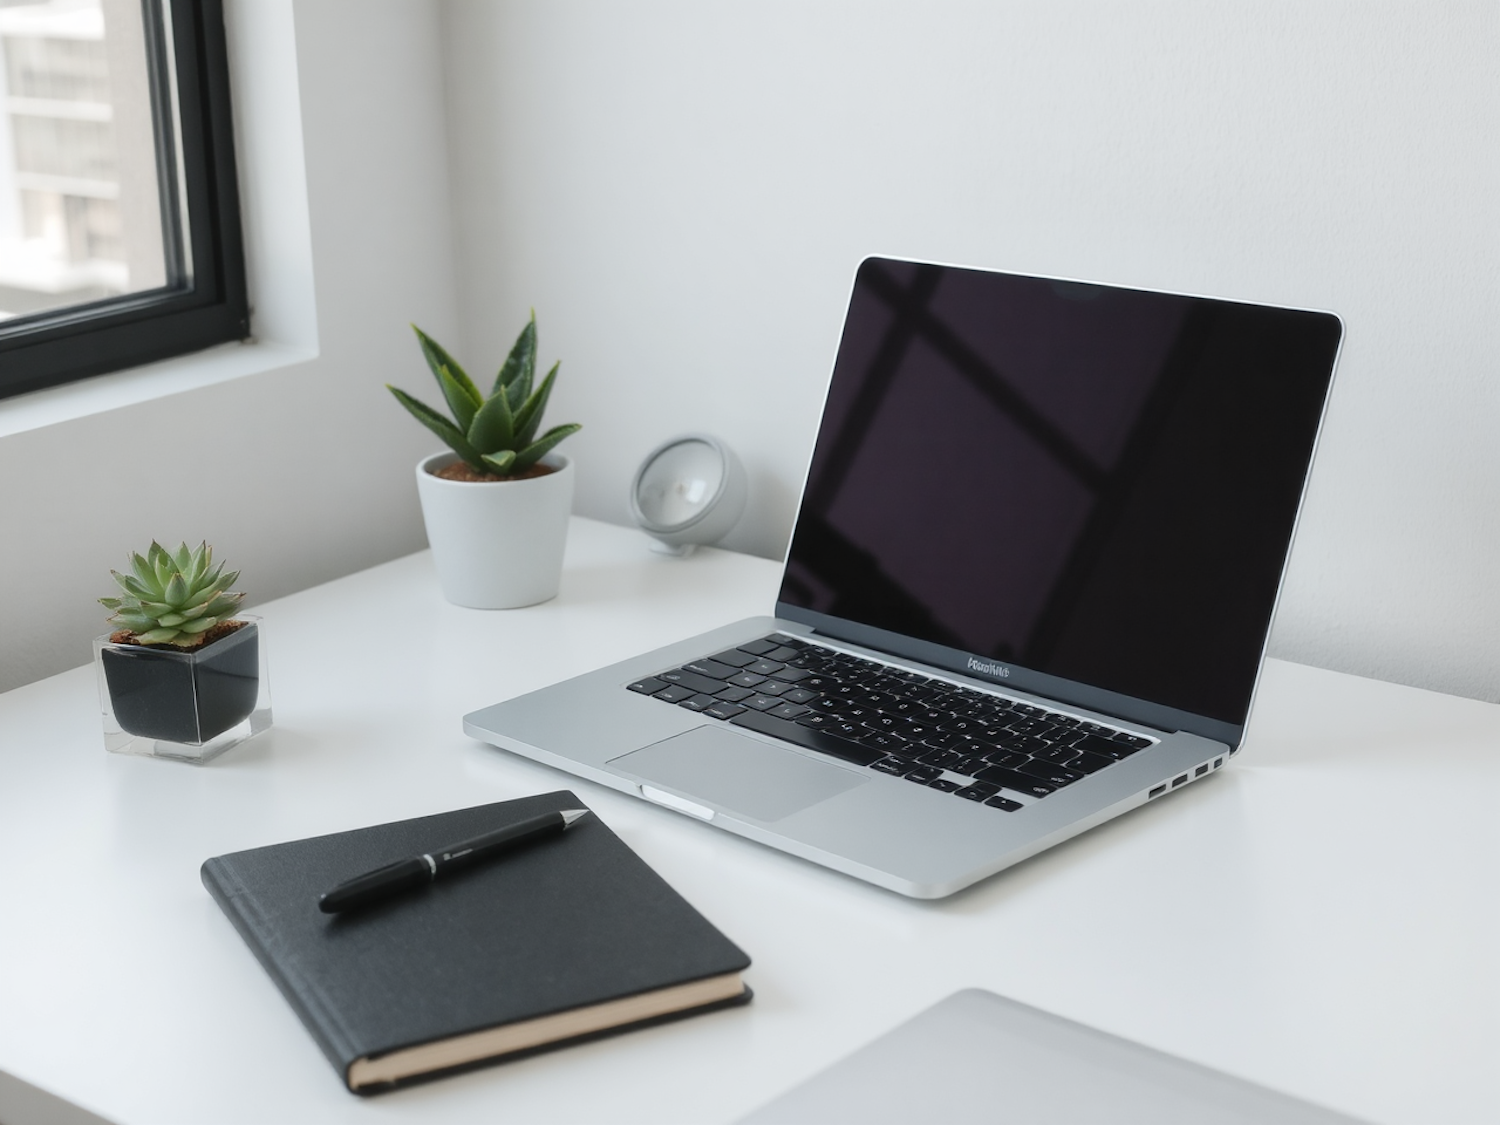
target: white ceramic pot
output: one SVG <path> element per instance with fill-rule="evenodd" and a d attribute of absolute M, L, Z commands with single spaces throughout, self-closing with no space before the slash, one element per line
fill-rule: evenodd
<path fill-rule="evenodd" d="M 515 481 L 477 482 L 448 481 L 429 472 L 459 459 L 450 450 L 423 458 L 416 467 L 417 484 L 427 533 L 445 598 L 460 606 L 487 609 L 515 608 L 550 600 L 558 591 L 574 486 L 572 460 L 554 452 L 542 460 L 557 471 L 540 477 Z"/>

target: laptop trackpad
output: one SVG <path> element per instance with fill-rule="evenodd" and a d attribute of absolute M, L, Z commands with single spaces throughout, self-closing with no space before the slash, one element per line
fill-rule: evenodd
<path fill-rule="evenodd" d="M 608 765 L 631 776 L 761 822 L 772 822 L 869 781 L 868 777 L 714 726 L 703 726 L 611 760 Z"/>

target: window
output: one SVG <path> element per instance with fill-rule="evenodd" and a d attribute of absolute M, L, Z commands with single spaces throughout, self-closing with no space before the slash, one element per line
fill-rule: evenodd
<path fill-rule="evenodd" d="M 4 101 L 0 119 L 0 398 L 180 354 L 249 335 L 221 0 L 0 0 L 0 46 L 3 50 Z"/>

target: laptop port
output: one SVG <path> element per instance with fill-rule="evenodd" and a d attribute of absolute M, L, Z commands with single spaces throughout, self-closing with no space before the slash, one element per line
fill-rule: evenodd
<path fill-rule="evenodd" d="M 1150 790 L 1148 794 L 1148 799 L 1156 797 L 1162 794 L 1167 788 L 1166 784 L 1162 784 Z"/>
<path fill-rule="evenodd" d="M 1208 771 L 1210 767 L 1208 764 L 1198 766 L 1194 773 L 1194 776 L 1202 776 Z"/>
<path fill-rule="evenodd" d="M 1213 768 L 1217 769 L 1221 767 L 1223 760 L 1222 758 L 1217 758 L 1213 764 Z"/>
<path fill-rule="evenodd" d="M 1174 779 L 1171 783 L 1173 788 L 1180 786 L 1188 781 L 1188 775 L 1184 774 Z"/>

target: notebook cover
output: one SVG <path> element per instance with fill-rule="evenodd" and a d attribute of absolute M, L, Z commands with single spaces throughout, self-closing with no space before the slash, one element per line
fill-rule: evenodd
<path fill-rule="evenodd" d="M 202 865 L 203 881 L 347 1084 L 351 1063 L 368 1056 L 744 970 L 750 959 L 659 877 L 594 814 L 580 819 L 566 832 L 362 911 L 330 916 L 318 911 L 318 896 L 349 877 L 549 811 L 587 807 L 568 790 L 217 856 Z"/>

